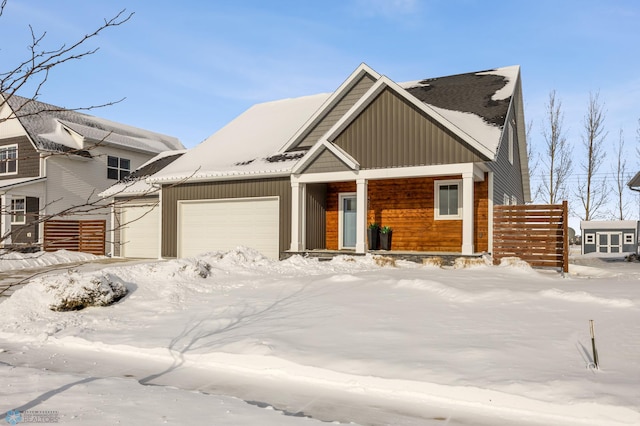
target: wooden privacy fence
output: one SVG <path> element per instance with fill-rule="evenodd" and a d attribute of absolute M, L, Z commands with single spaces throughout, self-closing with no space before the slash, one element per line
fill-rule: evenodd
<path fill-rule="evenodd" d="M 494 207 L 493 257 L 495 264 L 499 264 L 502 258 L 513 256 L 518 257 L 535 267 L 546 267 L 561 268 L 564 273 L 568 272 L 568 204 L 566 200 L 562 204 L 554 205 L 502 205 Z"/>
<path fill-rule="evenodd" d="M 44 251 L 51 251 L 60 250 L 62 249 L 89 253 L 97 255 L 105 255 L 105 249 L 106 225 L 106 220 L 51 220 L 44 223 Z"/>

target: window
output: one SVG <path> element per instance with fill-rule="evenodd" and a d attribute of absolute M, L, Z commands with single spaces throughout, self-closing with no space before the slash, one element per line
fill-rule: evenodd
<path fill-rule="evenodd" d="M 108 156 L 107 161 L 107 179 L 121 180 L 130 174 L 130 160 L 113 156 Z"/>
<path fill-rule="evenodd" d="M 518 200 L 517 200 L 516 196 L 514 196 L 512 195 L 511 199 L 511 203 L 512 205 L 516 205 L 518 204 Z"/>
<path fill-rule="evenodd" d="M 514 151 L 515 127 L 515 123 L 512 119 L 509 123 L 508 128 L 508 158 L 510 163 L 513 164 L 514 160 Z"/>
<path fill-rule="evenodd" d="M 625 233 L 624 236 L 624 244 L 634 244 L 634 234 L 632 233 Z"/>
<path fill-rule="evenodd" d="M 12 145 L 8 146 L 0 147 L 0 174 L 13 174 L 17 173 L 17 152 L 18 148 L 17 145 Z"/>
<path fill-rule="evenodd" d="M 505 205 L 509 205 L 510 203 L 510 199 L 509 195 L 505 194 L 503 196 L 503 204 Z"/>
<path fill-rule="evenodd" d="M 26 200 L 23 196 L 22 198 L 11 198 L 11 224 L 26 224 Z"/>
<path fill-rule="evenodd" d="M 595 244 L 595 235 L 593 234 L 586 234 L 585 237 L 585 244 Z"/>
<path fill-rule="evenodd" d="M 461 180 L 456 180 L 452 181 L 446 180 L 435 181 L 435 219 L 459 219 L 462 217 L 461 210 L 462 205 Z"/>

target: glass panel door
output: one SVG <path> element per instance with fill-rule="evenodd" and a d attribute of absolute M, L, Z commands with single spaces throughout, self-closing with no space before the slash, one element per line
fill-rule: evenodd
<path fill-rule="evenodd" d="M 356 242 L 356 223 L 357 219 L 356 214 L 356 206 L 357 202 L 355 196 L 344 196 L 342 199 L 342 248 L 355 248 Z"/>

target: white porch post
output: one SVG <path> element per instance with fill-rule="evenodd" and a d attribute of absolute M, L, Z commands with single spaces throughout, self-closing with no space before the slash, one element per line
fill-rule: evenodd
<path fill-rule="evenodd" d="M 470 255 L 474 253 L 474 183 L 473 172 L 467 172 L 462 175 L 463 179 L 462 188 L 463 193 L 462 212 L 462 222 L 463 227 L 462 232 L 462 255 Z"/>
<path fill-rule="evenodd" d="M 2 246 L 7 246 L 12 243 L 11 238 L 11 195 L 6 193 L 1 195 L 0 202 L 2 210 L 0 230 L 4 239 L 2 242 Z"/>
<path fill-rule="evenodd" d="M 367 193 L 368 184 L 366 179 L 357 179 L 356 182 L 357 189 L 356 196 L 357 207 L 356 222 L 357 229 L 356 230 L 356 253 L 366 253 L 366 226 L 368 206 L 368 201 Z"/>
<path fill-rule="evenodd" d="M 304 250 L 304 238 L 303 234 L 304 214 L 304 193 L 305 185 L 298 182 L 292 182 L 291 184 L 292 190 L 292 197 L 291 234 L 291 242 L 290 251 L 297 252 Z"/>

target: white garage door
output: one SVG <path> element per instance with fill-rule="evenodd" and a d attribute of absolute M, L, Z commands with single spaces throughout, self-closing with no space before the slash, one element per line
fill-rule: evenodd
<path fill-rule="evenodd" d="M 256 249 L 264 255 L 273 259 L 279 259 L 279 198 L 268 198 L 248 198 L 228 200 L 214 200 L 182 201 L 178 203 L 178 257 L 185 257 L 195 256 L 204 252 L 230 250 L 240 246 L 244 246 Z"/>
<path fill-rule="evenodd" d="M 153 205 L 136 205 L 123 207 L 121 215 L 121 256 L 129 258 L 157 258 L 159 253 L 159 206 Z"/>

